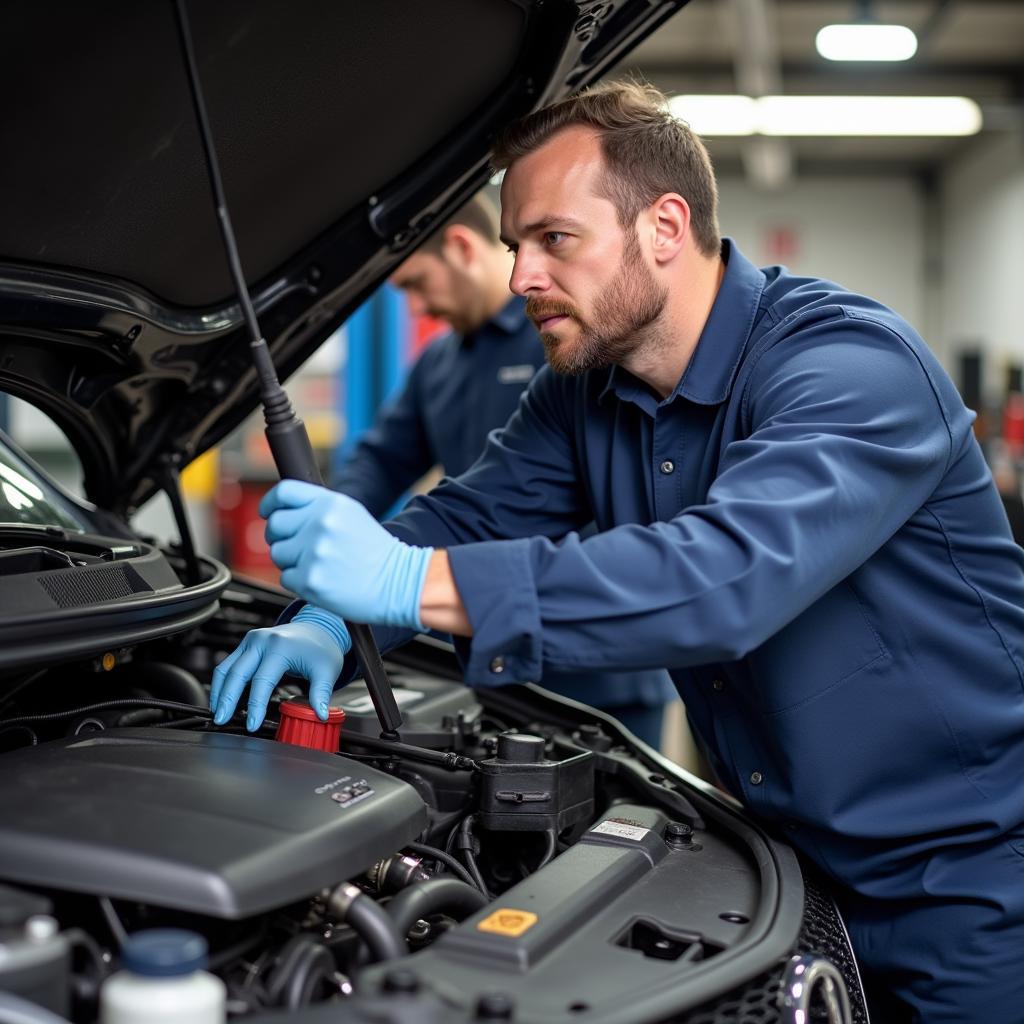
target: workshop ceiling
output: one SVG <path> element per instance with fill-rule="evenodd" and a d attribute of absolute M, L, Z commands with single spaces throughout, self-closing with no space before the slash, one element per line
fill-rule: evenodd
<path fill-rule="evenodd" d="M 1024 0 L 879 0 L 870 6 L 876 20 L 906 25 L 918 35 L 918 52 L 903 63 L 838 63 L 825 60 L 815 50 L 815 33 L 828 23 L 854 21 L 861 5 L 851 0 L 693 0 L 630 55 L 619 71 L 636 71 L 667 92 L 708 94 L 739 93 L 751 95 L 780 92 L 790 95 L 963 95 L 980 103 L 984 118 L 983 135 L 1024 128 Z M 791 164 L 801 174 L 929 173 L 977 142 L 977 137 L 792 138 L 785 141 Z M 770 142 L 763 139 L 711 137 L 707 140 L 720 173 L 751 171 L 758 146 Z"/>

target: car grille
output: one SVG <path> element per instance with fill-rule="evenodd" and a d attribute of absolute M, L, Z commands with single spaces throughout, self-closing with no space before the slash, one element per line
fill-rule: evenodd
<path fill-rule="evenodd" d="M 868 1016 L 852 952 L 834 902 L 823 885 L 805 870 L 805 907 L 801 931 L 794 954 L 809 954 L 829 960 L 842 974 L 849 994 L 852 1024 L 868 1024 Z M 782 1024 L 784 1019 L 780 1004 L 783 977 L 788 961 L 788 957 L 775 968 L 714 1002 L 683 1016 L 672 1018 L 664 1024 Z M 828 1017 L 823 1007 L 812 1005 L 809 1023 L 827 1021 Z"/>

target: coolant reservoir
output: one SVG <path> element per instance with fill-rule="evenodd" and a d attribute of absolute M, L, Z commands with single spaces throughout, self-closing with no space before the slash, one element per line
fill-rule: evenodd
<path fill-rule="evenodd" d="M 103 984 L 100 995 L 100 1024 L 223 1024 L 226 1020 L 226 988 L 221 980 L 203 969 L 207 963 L 207 942 L 195 932 L 178 929 L 152 929 L 134 933 L 125 941 L 122 951 L 122 968 Z"/>

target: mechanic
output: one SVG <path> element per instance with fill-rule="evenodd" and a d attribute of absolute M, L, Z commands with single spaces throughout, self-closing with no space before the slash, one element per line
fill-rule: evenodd
<path fill-rule="evenodd" d="M 957 390 L 914 330 L 890 309 L 829 282 L 753 266 L 718 230 L 714 176 L 704 147 L 649 86 L 603 86 L 535 113 L 506 130 L 494 158 L 504 168 L 502 230 L 516 257 L 510 284 L 541 331 L 550 366 L 537 373 L 516 414 L 470 471 L 412 502 L 385 531 L 356 501 L 302 482 L 282 481 L 263 499 L 267 536 L 284 584 L 311 603 L 300 611 L 319 646 L 274 626 L 272 643 L 243 641 L 215 677 L 220 722 L 252 677 L 259 709 L 284 667 L 312 671 L 311 697 L 326 694 L 349 644 L 341 619 L 376 622 L 385 647 L 421 627 L 457 634 L 468 680 L 479 685 L 537 676 L 548 667 L 614 669 L 636 664 L 668 666 L 722 783 L 833 878 L 861 966 L 891 1005 L 881 1019 L 972 1024 L 1020 1021 L 1024 1010 L 1024 552 L 1011 541 L 1005 514 Z M 571 529 L 593 518 L 601 532 L 583 541 Z"/>
<path fill-rule="evenodd" d="M 391 282 L 407 294 L 412 315 L 426 314 L 447 321 L 454 330 L 430 344 L 413 365 L 402 390 L 382 408 L 374 424 L 335 475 L 330 486 L 360 501 L 377 519 L 386 514 L 408 488 L 439 464 L 448 476 L 463 474 L 483 451 L 489 431 L 503 427 L 516 408 L 520 395 L 544 360 L 544 348 L 525 311 L 525 299 L 510 295 L 508 283 L 513 259 L 500 241 L 497 205 L 483 192 L 464 205 L 391 275 Z M 553 691 L 606 710 L 640 738 L 657 748 L 661 741 L 664 706 L 677 694 L 664 668 L 627 673 L 546 672 L 540 683 Z"/>

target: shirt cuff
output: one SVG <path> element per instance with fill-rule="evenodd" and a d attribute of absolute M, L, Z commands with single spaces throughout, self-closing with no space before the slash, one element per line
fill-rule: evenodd
<path fill-rule="evenodd" d="M 307 603 L 304 599 L 296 598 L 283 610 L 276 620 L 275 625 L 281 625 L 290 622 L 295 616 Z"/>
<path fill-rule="evenodd" d="M 465 681 L 471 685 L 494 686 L 538 680 L 542 673 L 542 660 L 540 611 L 529 558 L 529 540 L 493 541 L 458 545 L 448 549 L 449 563 L 455 583 L 473 629 L 473 637 L 465 654 Z"/>

